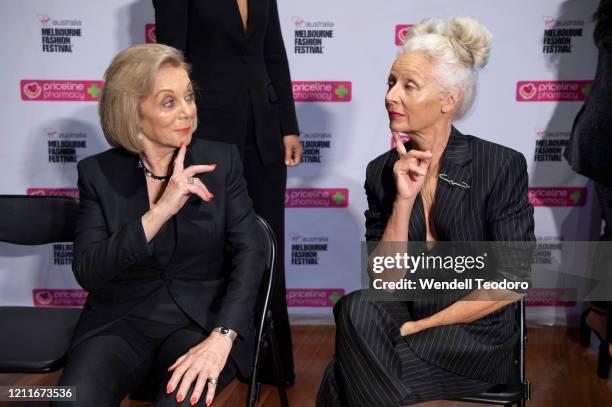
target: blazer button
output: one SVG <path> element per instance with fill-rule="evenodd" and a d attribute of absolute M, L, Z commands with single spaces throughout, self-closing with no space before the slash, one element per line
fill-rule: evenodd
<path fill-rule="evenodd" d="M 249 60 L 249 57 L 247 55 L 243 55 L 241 58 L 242 62 L 245 64 L 247 64 Z"/>

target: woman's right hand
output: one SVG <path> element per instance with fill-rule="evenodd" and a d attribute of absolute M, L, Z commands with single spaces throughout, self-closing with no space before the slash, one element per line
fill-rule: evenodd
<path fill-rule="evenodd" d="M 429 151 L 424 152 L 413 149 L 407 151 L 398 132 L 393 132 L 395 144 L 395 148 L 399 155 L 399 159 L 395 162 L 393 170 L 396 183 L 397 197 L 403 199 L 414 199 L 422 189 L 427 172 L 433 156 Z"/>
<path fill-rule="evenodd" d="M 174 162 L 173 172 L 168 182 L 168 184 L 162 196 L 156 204 L 156 207 L 164 212 L 166 216 L 171 217 L 177 213 L 184 205 L 191 194 L 195 194 L 205 201 L 211 201 L 215 197 L 195 175 L 201 173 L 214 171 L 217 164 L 205 165 L 194 165 L 184 168 L 184 160 L 186 152 L 186 145 L 182 144 L 178 152 Z M 189 183 L 189 178 L 193 178 L 193 183 Z"/>

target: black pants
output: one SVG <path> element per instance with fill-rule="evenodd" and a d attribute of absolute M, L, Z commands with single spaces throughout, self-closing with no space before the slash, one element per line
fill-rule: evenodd
<path fill-rule="evenodd" d="M 121 400 L 144 382 L 156 388 L 155 406 L 190 406 L 190 400 L 193 389 L 193 384 L 181 404 L 176 402 L 178 387 L 172 394 L 166 394 L 165 389 L 171 374 L 166 369 L 192 347 L 205 339 L 208 335 L 195 325 L 179 329 L 162 339 L 148 337 L 125 321 L 119 321 L 104 331 L 84 340 L 72 349 L 58 385 L 63 386 L 76 386 L 76 402 L 54 402 L 51 406 L 92 407 L 106 407 L 119 406 Z M 216 396 L 236 376 L 237 370 L 233 361 L 228 357 L 228 361 L 220 376 L 216 391 Z M 197 405 L 205 407 L 206 387 Z"/>
<path fill-rule="evenodd" d="M 603 233 L 600 237 L 600 241 L 612 242 L 612 187 L 606 186 L 597 182 L 595 186 L 598 199 L 601 209 L 602 220 L 604 223 L 604 228 Z M 612 302 L 600 301 L 596 301 L 592 304 L 607 311 L 607 333 L 608 343 L 612 342 Z M 599 254 L 601 260 L 599 264 L 610 266 L 610 253 L 606 252 Z"/>
<path fill-rule="evenodd" d="M 336 349 L 335 358 L 326 369 L 317 399 L 317 407 L 369 407 L 373 406 L 380 407 L 403 406 L 428 401 L 481 393 L 494 385 L 461 376 L 430 364 L 415 354 L 400 334 L 400 321 L 407 321 L 412 319 L 405 302 L 394 301 L 378 302 L 371 299 L 365 290 L 350 293 L 342 298 L 334 307 L 334 313 L 336 324 Z"/>
<path fill-rule="evenodd" d="M 248 122 L 248 131 L 243 159 L 244 163 L 244 175 L 247 185 L 249 195 L 253 201 L 254 211 L 269 223 L 276 237 L 278 246 L 276 261 L 276 273 L 271 295 L 270 307 L 273 315 L 283 371 L 286 379 L 290 381 L 294 380 L 294 367 L 291 335 L 285 293 L 286 286 L 284 260 L 285 214 L 284 204 L 287 175 L 287 168 L 283 162 L 268 165 L 264 165 L 257 150 L 254 132 L 254 124 L 251 112 Z M 269 363 L 270 359 L 266 356 L 263 362 L 270 366 L 265 368 L 261 372 L 271 371 L 272 367 Z"/>

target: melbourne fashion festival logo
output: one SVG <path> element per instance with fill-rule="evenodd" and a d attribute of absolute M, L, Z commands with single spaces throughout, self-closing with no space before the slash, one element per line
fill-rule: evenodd
<path fill-rule="evenodd" d="M 352 97 L 352 83 L 349 81 L 293 81 L 292 84 L 293 97 L 296 102 L 350 102 Z"/>
<path fill-rule="evenodd" d="M 77 199 L 79 198 L 79 192 L 78 188 L 63 188 L 31 187 L 26 190 L 27 195 L 52 196 L 66 196 L 71 197 Z"/>
<path fill-rule="evenodd" d="M 324 54 L 326 42 L 334 38 L 334 23 L 331 21 L 308 21 L 298 15 L 291 17 L 294 28 L 294 54 Z"/>
<path fill-rule="evenodd" d="M 347 188 L 287 188 L 285 194 L 285 208 L 341 208 L 348 207 L 349 199 L 349 192 Z"/>
<path fill-rule="evenodd" d="M 315 132 L 311 133 L 300 133 L 300 141 L 302 148 L 302 157 L 301 162 L 308 164 L 320 164 L 325 157 L 327 152 L 331 148 L 332 140 L 332 134 L 328 132 Z"/>
<path fill-rule="evenodd" d="M 564 160 L 563 155 L 564 148 L 569 144 L 570 132 L 568 131 L 553 131 L 542 129 L 536 129 L 536 143 L 534 155 L 534 161 L 539 162 L 561 162 Z"/>
<path fill-rule="evenodd" d="M 593 80 L 567 80 L 565 81 L 518 81 L 516 87 L 516 101 L 521 102 L 537 102 L 560 101 L 584 101 L 590 92 Z"/>
<path fill-rule="evenodd" d="M 321 253 L 328 252 L 329 237 L 325 236 L 303 236 L 298 233 L 290 233 L 291 245 L 291 265 L 304 266 L 315 266 L 319 264 L 320 257 Z"/>
<path fill-rule="evenodd" d="M 46 53 L 72 53 L 74 49 L 74 45 L 73 40 L 82 38 L 82 21 L 75 19 L 63 19 L 57 20 L 52 18 L 45 14 L 38 14 L 37 18 L 41 25 L 41 35 L 42 51 Z"/>
<path fill-rule="evenodd" d="M 33 305 L 37 307 L 81 307 L 85 304 L 88 293 L 86 290 L 80 289 L 32 289 Z"/>
<path fill-rule="evenodd" d="M 48 151 L 48 159 L 49 163 L 75 163 L 81 158 L 82 158 L 87 147 L 87 134 L 80 131 L 61 131 L 51 128 L 46 128 L 44 132 L 46 136 L 46 140 Z"/>
<path fill-rule="evenodd" d="M 98 102 L 103 84 L 103 81 L 63 80 L 48 80 L 24 79 L 20 81 L 21 97 L 22 101 L 93 101 Z"/>
<path fill-rule="evenodd" d="M 413 26 L 412 24 L 399 24 L 395 26 L 395 45 L 398 46 L 402 46 L 404 43 L 410 31 Z"/>
<path fill-rule="evenodd" d="M 533 187 L 528 190 L 529 201 L 533 206 L 552 207 L 578 207 L 585 206 L 587 198 L 587 187 Z"/>
<path fill-rule="evenodd" d="M 559 20 L 551 16 L 543 16 L 544 29 L 543 38 L 543 45 L 542 50 L 543 54 L 565 54 L 572 53 L 575 45 L 573 40 L 577 37 L 583 37 L 583 28 L 585 24 L 584 20 Z"/>
<path fill-rule="evenodd" d="M 153 23 L 149 23 L 145 24 L 145 43 L 156 43 L 156 25 Z"/>
<path fill-rule="evenodd" d="M 286 299 L 288 307 L 333 307 L 337 302 L 345 293 L 345 289 L 335 288 L 318 289 L 315 288 L 311 289 L 286 289 Z"/>

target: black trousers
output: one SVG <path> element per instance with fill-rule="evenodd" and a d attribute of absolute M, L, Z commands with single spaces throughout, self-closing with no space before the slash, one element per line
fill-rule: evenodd
<path fill-rule="evenodd" d="M 144 383 L 156 389 L 154 397 L 156 406 L 191 406 L 190 400 L 193 389 L 193 384 L 181 404 L 176 402 L 178 387 L 172 394 L 166 394 L 165 390 L 172 373 L 166 370 L 181 356 L 209 335 L 194 325 L 178 329 L 165 337 L 152 337 L 144 335 L 141 330 L 122 319 L 104 331 L 84 340 L 73 348 L 68 356 L 68 360 L 58 384 L 62 386 L 76 386 L 76 402 L 53 402 L 51 406 L 92 407 L 106 407 L 119 406 L 120 402 L 136 388 Z M 233 380 L 237 373 L 237 368 L 229 357 L 227 363 L 220 375 L 216 390 L 216 395 L 220 394 L 223 388 Z M 206 387 L 196 405 L 205 407 Z"/>
<path fill-rule="evenodd" d="M 595 187 L 601 210 L 601 214 L 604 228 L 603 233 L 600 237 L 600 241 L 612 241 L 612 187 L 607 186 L 596 182 Z M 607 331 L 606 336 L 608 343 L 612 342 L 612 302 L 600 301 L 596 301 L 592 304 L 607 311 Z M 598 253 L 600 264 L 610 266 L 610 253 L 604 252 L 606 253 Z"/>
<path fill-rule="evenodd" d="M 268 165 L 264 165 L 257 149 L 254 131 L 254 124 L 251 111 L 247 127 L 248 131 L 243 159 L 244 175 L 247 185 L 248 193 L 253 201 L 254 211 L 269 223 L 276 237 L 278 246 L 276 261 L 275 278 L 272 288 L 270 307 L 273 314 L 281 361 L 285 377 L 289 382 L 294 380 L 294 366 L 292 346 L 292 340 L 289 322 L 285 292 L 286 287 L 284 251 L 285 223 L 285 193 L 287 177 L 287 168 L 283 162 Z M 262 376 L 267 371 L 272 372 L 271 358 L 265 354 L 263 363 L 270 367 L 262 369 Z"/>
<path fill-rule="evenodd" d="M 336 324 L 336 347 L 335 358 L 326 369 L 317 399 L 317 407 L 372 407 L 403 406 L 431 400 L 444 399 L 481 393 L 494 385 L 478 381 L 445 370 L 430 364 L 415 354 L 400 334 L 400 324 L 411 319 L 407 303 L 398 301 L 378 302 L 371 299 L 365 290 L 353 292 L 343 297 L 334 307 L 334 313 Z"/>

